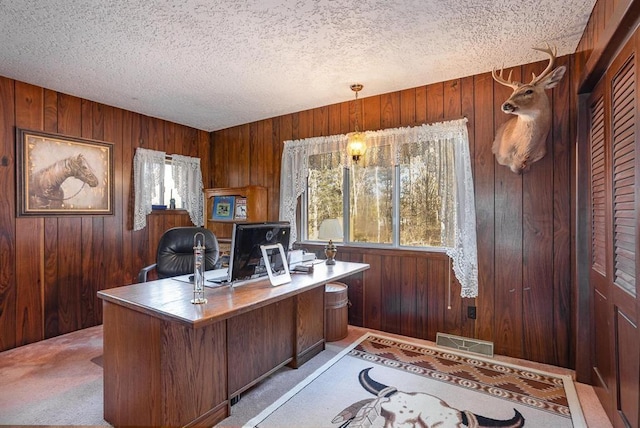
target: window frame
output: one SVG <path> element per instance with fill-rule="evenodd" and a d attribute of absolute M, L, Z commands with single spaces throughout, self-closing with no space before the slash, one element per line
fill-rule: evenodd
<path fill-rule="evenodd" d="M 443 253 L 447 251 L 447 248 L 443 246 L 412 246 L 400 244 L 400 165 L 393 165 L 394 169 L 392 183 L 392 216 L 391 220 L 392 228 L 392 242 L 388 244 L 384 243 L 360 242 L 350 240 L 350 194 L 351 184 L 349 167 L 342 167 L 343 173 L 343 241 L 333 242 L 338 246 L 344 246 L 364 248 L 432 252 Z M 309 239 L 308 211 L 309 207 L 308 193 L 308 177 L 306 183 L 306 188 L 301 197 L 301 208 L 300 229 L 299 234 L 301 243 L 313 245 L 325 244 L 329 241 L 321 240 L 315 240 Z"/>
<path fill-rule="evenodd" d="M 153 212 L 160 211 L 165 211 L 169 210 L 174 211 L 180 210 L 185 211 L 184 204 L 180 197 L 180 208 L 176 202 L 176 208 L 172 209 L 170 207 L 170 200 L 165 204 L 166 187 L 165 183 L 167 175 L 173 175 L 173 164 L 171 155 L 165 155 L 164 162 L 164 167 L 165 177 L 161 178 L 158 184 L 159 194 L 158 199 L 159 197 L 158 205 L 165 205 L 166 209 L 152 209 Z M 179 198 L 178 192 L 175 186 L 171 188 Z"/>

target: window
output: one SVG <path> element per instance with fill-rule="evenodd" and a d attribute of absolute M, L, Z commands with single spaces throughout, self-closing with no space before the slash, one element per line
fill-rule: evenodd
<path fill-rule="evenodd" d="M 393 244 L 393 208 L 394 168 L 391 158 L 391 148 L 388 144 L 371 148 L 367 153 L 366 158 L 361 158 L 359 164 L 353 165 L 348 171 L 349 185 L 349 241 L 358 243 Z"/>
<path fill-rule="evenodd" d="M 367 154 L 355 165 L 346 154 L 346 135 L 311 138 L 285 142 L 282 163 L 280 194 L 280 219 L 292 223 L 291 242 L 300 234 L 303 241 L 333 241 L 353 245 L 399 248 L 443 248 L 452 259 L 454 272 L 462 287 L 461 296 L 466 297 L 477 297 L 477 256 L 473 189 L 466 123 L 466 119 L 408 128 L 400 128 L 366 132 Z M 301 227 L 297 227 L 297 218 L 301 218 Z"/>
<path fill-rule="evenodd" d="M 173 154 L 168 162 L 166 153 L 137 147 L 134 159 L 134 230 L 140 230 L 146 226 L 146 216 L 151 212 L 153 204 L 165 205 L 173 197 L 176 201 L 176 207 L 180 206 L 187 211 L 193 224 L 197 226 L 204 226 L 204 201 L 202 177 L 199 158 L 177 155 Z"/>
<path fill-rule="evenodd" d="M 451 247 L 453 243 L 451 230 L 455 213 L 454 198 L 446 196 L 455 193 L 453 171 L 453 145 L 439 142 L 405 144 L 401 147 L 398 165 L 392 165 L 392 147 L 388 145 L 373 147 L 358 164 L 352 164 L 343 175 L 339 152 L 309 156 L 309 175 L 306 196 L 307 223 L 302 240 L 327 241 L 389 245 L 399 247 Z M 338 221 L 339 232 L 328 232 L 327 226 Z M 344 223 L 348 223 L 348 238 L 343 238 Z M 349 194 L 348 204 L 344 204 L 344 194 Z M 343 213 L 348 211 L 349 215 L 345 220 Z"/>
<path fill-rule="evenodd" d="M 400 155 L 398 168 L 399 172 L 399 182 L 397 190 L 399 194 L 399 241 L 400 246 L 421 247 L 454 247 L 456 217 L 456 179 L 453 166 L 455 161 L 454 146 L 446 141 L 437 140 L 420 143 L 412 143 L 403 145 Z"/>
<path fill-rule="evenodd" d="M 173 177 L 173 166 L 170 158 L 165 158 L 164 175 L 164 179 L 157 182 L 153 194 L 152 205 L 164 205 L 171 209 L 171 199 L 173 199 L 174 204 L 173 208 L 178 209 L 184 208 L 181 196 L 178 193 Z"/>
<path fill-rule="evenodd" d="M 339 152 L 309 156 L 309 168 L 307 198 L 307 231 L 306 236 L 311 240 L 327 240 L 342 241 L 343 237 L 343 169 Z"/>

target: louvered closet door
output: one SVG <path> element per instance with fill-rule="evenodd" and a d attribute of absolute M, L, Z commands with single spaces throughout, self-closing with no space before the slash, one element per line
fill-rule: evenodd
<path fill-rule="evenodd" d="M 599 397 L 616 427 L 639 427 L 640 371 L 640 336 L 638 326 L 638 295 L 636 275 L 639 258 L 637 234 L 638 226 L 637 206 L 640 200 L 636 177 L 639 171 L 638 146 L 638 70 L 637 47 L 640 40 L 637 33 L 621 51 L 590 98 L 589 106 L 590 126 L 590 209 L 591 227 L 590 276 L 593 306 L 594 358 L 594 379 Z"/>
<path fill-rule="evenodd" d="M 639 427 L 639 417 L 638 406 L 640 395 L 640 349 L 638 323 L 636 272 L 638 254 L 637 236 L 638 224 L 637 211 L 638 193 L 636 183 L 637 169 L 638 105 L 638 95 L 637 84 L 638 72 L 637 43 L 638 37 L 634 37 L 629 45 L 618 58 L 612 70 L 610 86 L 611 94 L 611 155 L 612 205 L 610 209 L 612 217 L 611 237 L 612 241 L 610 288 L 613 311 L 614 351 L 614 361 L 616 370 L 615 411 L 614 422 L 616 426 L 626 426 Z"/>
<path fill-rule="evenodd" d="M 608 111 L 605 107 L 604 81 L 591 94 L 589 106 L 590 130 L 589 134 L 590 142 L 589 152 L 590 162 L 590 228 L 591 235 L 590 262 L 590 281 L 591 297 L 593 304 L 592 328 L 594 349 L 592 381 L 604 408 L 611 417 L 613 406 L 611 391 L 615 384 L 615 379 L 613 363 L 611 319 L 612 307 L 609 297 L 609 287 L 607 277 L 607 256 L 609 252 L 607 234 L 607 212 L 610 205 L 610 192 L 606 191 L 610 187 L 607 175 L 608 155 L 605 144 L 608 138 L 609 127 L 605 126 L 608 121 Z"/>

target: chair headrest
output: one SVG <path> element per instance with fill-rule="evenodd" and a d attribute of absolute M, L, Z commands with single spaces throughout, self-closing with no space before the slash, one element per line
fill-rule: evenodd
<path fill-rule="evenodd" d="M 157 271 L 159 279 L 193 272 L 194 239 L 195 233 L 202 233 L 204 236 L 205 256 L 205 270 L 213 269 L 219 257 L 219 247 L 217 239 L 213 233 L 209 229 L 198 227 L 176 227 L 168 230 L 163 234 L 158 245 L 157 258 Z"/>

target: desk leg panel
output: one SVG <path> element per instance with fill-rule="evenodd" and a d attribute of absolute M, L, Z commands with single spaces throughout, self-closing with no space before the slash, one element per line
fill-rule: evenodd
<path fill-rule="evenodd" d="M 290 365 L 295 368 L 300 366 L 323 350 L 325 345 L 324 324 L 324 318 L 325 312 L 324 307 L 325 287 L 316 287 L 316 288 L 296 296 L 296 349 L 294 361 Z"/>
<path fill-rule="evenodd" d="M 226 366 L 226 330 L 224 321 L 194 329 L 184 325 L 163 320 L 162 337 L 162 353 L 164 413 L 165 425 L 180 426 L 197 419 L 226 401 Z M 198 420 L 199 424 L 204 424 L 204 420 Z M 211 421 L 213 425 L 217 421 Z"/>
<path fill-rule="evenodd" d="M 294 317 L 294 297 L 242 314 L 227 320 L 228 351 L 229 365 L 228 371 L 229 387 L 229 396 L 232 397 L 268 374 L 275 368 L 290 361 L 294 354 L 294 338 L 295 334 Z"/>
<path fill-rule="evenodd" d="M 226 368 L 226 334 L 224 321 L 195 329 L 183 324 L 163 320 L 105 301 L 103 305 L 104 323 L 104 418 L 114 426 L 159 426 L 214 425 L 228 415 Z"/>
<path fill-rule="evenodd" d="M 104 355 L 103 360 L 104 382 L 104 419 L 114 426 L 135 425 L 156 426 L 161 425 L 162 405 L 161 393 L 160 336 L 161 324 L 158 319 L 103 300 L 103 341 Z"/>

